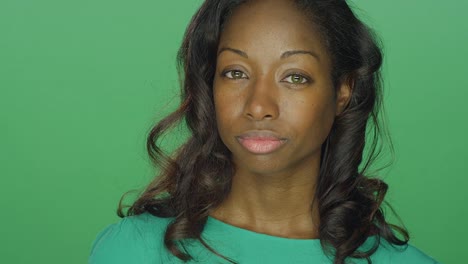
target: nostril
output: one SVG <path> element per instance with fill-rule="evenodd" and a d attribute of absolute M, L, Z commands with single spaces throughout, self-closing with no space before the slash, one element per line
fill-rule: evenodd
<path fill-rule="evenodd" d="M 269 114 L 253 114 L 249 112 L 249 113 L 246 114 L 249 119 L 255 120 L 272 119 L 273 119 L 273 115 Z"/>

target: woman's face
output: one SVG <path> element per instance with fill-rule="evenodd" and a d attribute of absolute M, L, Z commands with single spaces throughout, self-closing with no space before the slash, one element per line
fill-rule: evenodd
<path fill-rule="evenodd" d="M 259 174 L 267 174 L 296 171 L 320 160 L 320 149 L 330 130 L 336 115 L 342 110 L 350 90 L 343 86 L 335 93 L 332 84 L 330 59 L 320 41 L 318 33 L 310 22 L 287 0 L 263 0 L 250 2 L 241 6 L 235 10 L 225 26 L 220 41 L 213 87 L 218 131 L 223 142 L 232 153 L 233 161 L 237 169 Z"/>

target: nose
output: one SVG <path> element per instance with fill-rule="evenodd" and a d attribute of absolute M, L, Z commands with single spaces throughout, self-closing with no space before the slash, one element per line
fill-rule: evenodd
<path fill-rule="evenodd" d="M 275 119 L 279 116 L 278 97 L 278 92 L 274 83 L 274 82 L 268 80 L 268 78 L 260 78 L 255 81 L 251 83 L 251 87 L 249 87 L 245 106 L 244 115 L 251 120 L 258 121 L 266 119 Z"/>

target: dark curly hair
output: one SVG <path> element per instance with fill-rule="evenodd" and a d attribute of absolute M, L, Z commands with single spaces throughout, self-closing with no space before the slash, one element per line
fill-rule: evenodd
<path fill-rule="evenodd" d="M 390 206 L 384 199 L 388 186 L 383 180 L 369 177 L 369 167 L 382 150 L 382 139 L 387 139 L 393 154 L 390 138 L 385 131 L 382 121 L 382 85 L 380 69 L 383 57 L 378 39 L 370 28 L 358 19 L 344 0 L 294 0 L 294 4 L 319 28 L 322 40 L 332 60 L 332 71 L 331 76 L 335 88 L 346 81 L 352 88 L 352 96 L 346 108 L 335 120 L 330 133 L 322 147 L 320 169 L 315 196 L 310 199 L 318 204 L 320 219 L 319 234 L 322 247 L 327 255 L 334 257 L 334 263 L 345 263 L 345 258 L 364 258 L 371 264 L 370 256 L 379 248 L 381 237 L 394 245 L 406 245 L 409 240 L 408 231 L 403 227 L 391 224 L 385 220 L 383 204 Z M 234 167 L 231 161 L 231 153 L 220 139 L 216 124 L 212 88 L 216 64 L 218 44 L 224 25 L 234 9 L 249 0 L 206 0 L 193 17 L 186 31 L 177 59 L 181 83 L 181 105 L 153 127 L 147 138 L 147 149 L 151 159 L 161 171 L 125 213 L 122 198 L 119 204 L 118 216 L 136 215 L 148 212 L 159 217 L 175 217 L 167 227 L 164 238 L 165 247 L 175 256 L 184 261 L 192 259 L 184 244 L 184 239 L 195 238 L 215 254 L 235 263 L 214 250 L 200 237 L 210 212 L 222 202 L 230 191 Z M 170 154 L 162 150 L 157 140 L 184 120 L 190 132 L 186 141 Z M 377 236 L 375 243 L 367 252 L 357 250 L 371 234 Z M 395 230 L 402 235 L 403 239 L 398 238 Z"/>

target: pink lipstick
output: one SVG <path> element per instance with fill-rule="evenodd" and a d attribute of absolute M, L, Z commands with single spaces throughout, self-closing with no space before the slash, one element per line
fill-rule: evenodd
<path fill-rule="evenodd" d="M 252 131 L 243 134 L 237 137 L 237 139 L 242 146 L 247 150 L 252 153 L 257 154 L 265 154 L 273 152 L 279 148 L 285 143 L 286 139 L 281 138 L 274 133 L 270 131 Z"/>

